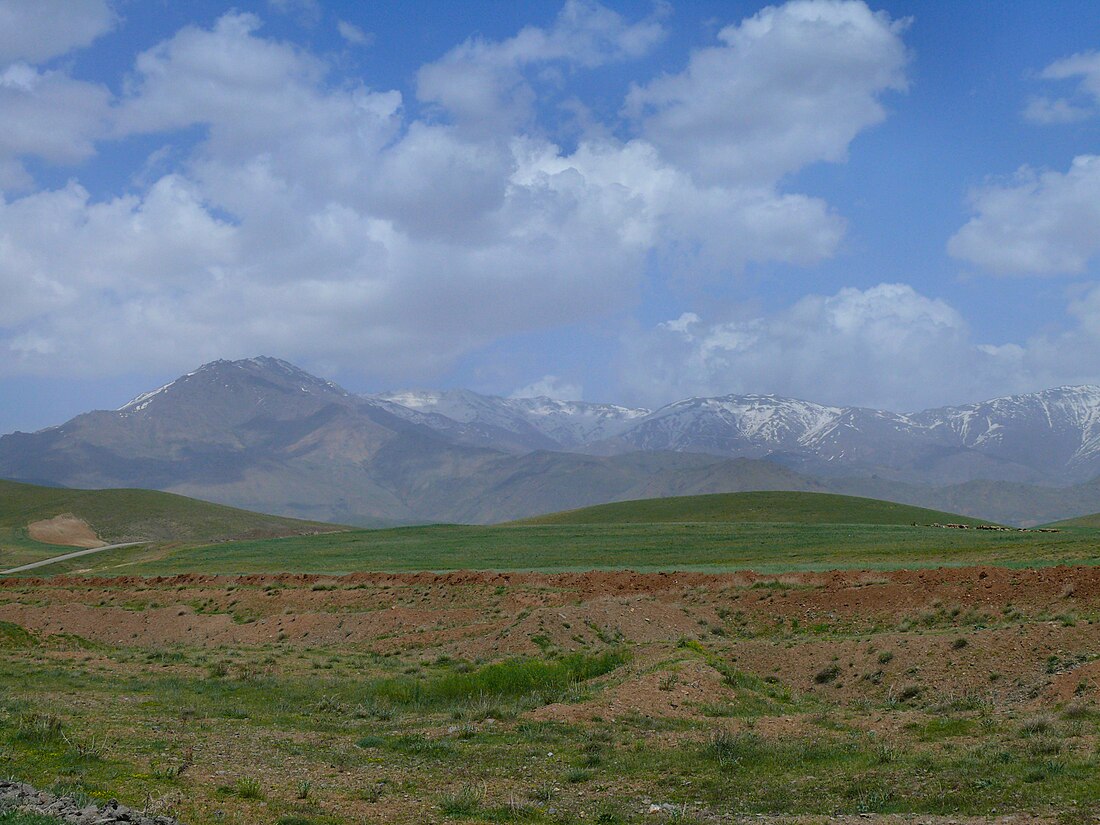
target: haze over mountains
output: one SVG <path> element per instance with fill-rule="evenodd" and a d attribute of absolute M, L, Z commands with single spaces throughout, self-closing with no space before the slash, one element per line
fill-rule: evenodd
<path fill-rule="evenodd" d="M 91 412 L 33 434 L 16 433 L 0 438 L 0 477 L 80 487 L 149 487 L 278 514 L 363 524 L 439 521 L 492 522 L 585 505 L 634 498 L 760 489 L 829 491 L 880 497 L 1002 521 L 1033 523 L 1100 510 L 1100 403 L 1100 387 L 1070 387 L 911 414 L 830 406 L 760 394 L 682 400 L 653 411 L 607 404 L 484 396 L 465 390 L 392 392 L 360 397 L 276 358 L 212 362 L 115 410 Z"/>

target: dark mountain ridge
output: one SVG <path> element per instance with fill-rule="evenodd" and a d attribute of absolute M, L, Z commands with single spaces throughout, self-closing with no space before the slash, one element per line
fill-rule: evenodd
<path fill-rule="evenodd" d="M 164 490 L 255 510 L 356 524 L 389 524 L 434 521 L 492 522 L 624 499 L 766 489 L 848 493 L 889 499 L 1013 523 L 1047 521 L 1100 510 L 1100 485 L 1086 482 L 1100 472 L 1100 387 L 1067 387 L 971 405 L 904 414 L 758 395 L 686 399 L 654 411 L 550 399 L 505 399 L 463 391 L 404 392 L 360 397 L 279 359 L 262 358 L 212 362 L 113 411 L 89 412 L 53 428 L 0 437 L 0 477 L 80 487 L 141 487 Z"/>

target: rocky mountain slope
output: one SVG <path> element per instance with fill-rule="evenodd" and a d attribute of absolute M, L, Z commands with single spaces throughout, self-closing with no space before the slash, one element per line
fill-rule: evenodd
<path fill-rule="evenodd" d="M 545 398 L 507 398 L 481 395 L 468 390 L 383 392 L 366 398 L 390 403 L 388 409 L 398 415 L 465 439 L 478 439 L 486 446 L 523 451 L 543 449 L 578 450 L 591 443 L 614 437 L 651 412 L 646 409 L 628 408 L 617 405 L 567 401 Z"/>
<path fill-rule="evenodd" d="M 432 521 L 490 522 L 623 499 L 760 489 L 830 491 L 884 498 L 1010 522 L 1039 522 L 1100 510 L 1100 487 L 1086 482 L 1100 474 L 1100 387 L 1067 387 L 964 406 L 904 414 L 758 395 L 685 399 L 654 411 L 549 399 L 506 399 L 459 390 L 356 395 L 275 358 L 212 362 L 115 410 L 91 412 L 33 434 L 16 433 L 0 438 L 0 477 L 78 487 L 147 487 L 282 515 L 359 524 L 387 524 Z"/>
<path fill-rule="evenodd" d="M 735 395 L 680 400 L 651 412 L 609 405 L 534 399 L 504 399 L 463 391 L 392 393 L 374 397 L 394 403 L 394 413 L 460 438 L 462 427 L 480 426 L 480 445 L 498 449 L 556 449 L 607 455 L 635 451 L 693 452 L 726 457 L 768 458 L 804 472 L 829 476 L 869 475 L 918 483 L 950 484 L 982 479 L 1061 484 L 1084 481 L 1100 474 L 1100 387 L 1081 386 L 1060 388 L 973 404 L 906 414 L 856 407 L 838 407 L 769 395 Z"/>

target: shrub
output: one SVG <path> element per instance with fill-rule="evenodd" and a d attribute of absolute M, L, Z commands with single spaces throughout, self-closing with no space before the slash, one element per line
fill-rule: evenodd
<path fill-rule="evenodd" d="M 477 812 L 481 805 L 484 795 L 484 790 L 473 786 L 465 786 L 459 792 L 442 796 L 439 801 L 440 810 L 447 816 L 469 816 Z"/>
<path fill-rule="evenodd" d="M 840 668 L 834 664 L 820 670 L 813 676 L 813 681 L 818 684 L 826 684 L 832 682 L 840 675 Z"/>
<path fill-rule="evenodd" d="M 235 788 L 236 795 L 242 799 L 259 800 L 263 798 L 263 794 L 261 786 L 258 780 L 252 777 L 243 777 L 237 780 Z"/>

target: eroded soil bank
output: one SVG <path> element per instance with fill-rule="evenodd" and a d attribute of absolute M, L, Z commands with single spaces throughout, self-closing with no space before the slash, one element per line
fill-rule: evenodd
<path fill-rule="evenodd" d="M 27 762 L 38 785 L 73 771 L 92 790 L 109 784 L 131 806 L 142 794 L 187 822 L 336 822 L 527 821 L 537 822 L 726 821 L 762 815 L 776 822 L 843 816 L 864 821 L 979 821 L 1090 820 L 1099 810 L 1100 568 L 988 568 L 787 574 L 389 574 L 0 580 L 0 640 L 9 666 L 0 683 L 11 707 L 1 716 L 13 751 Z M 32 701 L 40 701 L 75 742 L 101 732 L 112 744 L 89 763 L 35 741 Z"/>

